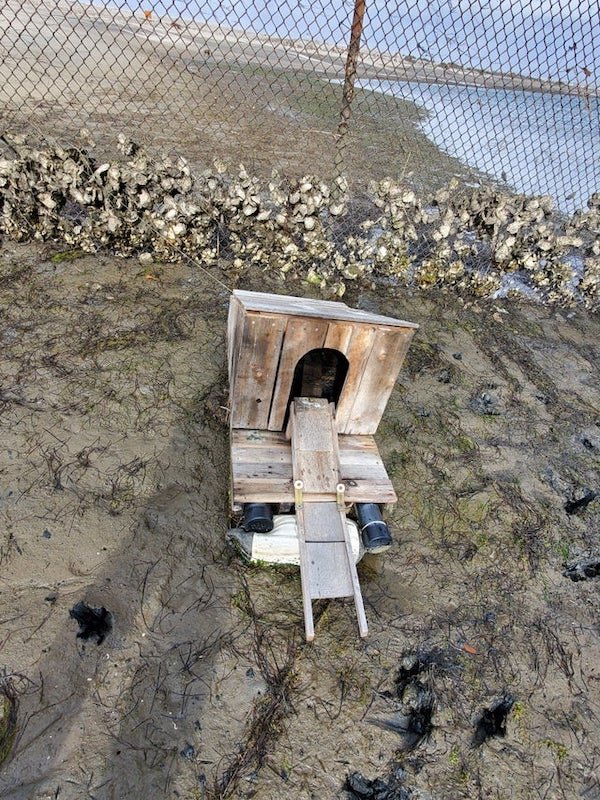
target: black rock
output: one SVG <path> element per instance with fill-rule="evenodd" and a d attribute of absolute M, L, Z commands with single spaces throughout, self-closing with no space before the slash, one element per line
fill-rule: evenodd
<path fill-rule="evenodd" d="M 505 695 L 493 703 L 489 708 L 483 710 L 476 724 L 476 728 L 472 740 L 472 746 L 477 747 L 481 745 L 490 738 L 498 736 L 503 737 L 506 735 L 506 724 L 508 715 L 514 704 L 514 698 L 509 695 Z"/>
<path fill-rule="evenodd" d="M 482 415 L 500 415 L 499 400 L 486 392 L 483 392 L 472 399 L 469 404 L 470 409 Z"/>
<path fill-rule="evenodd" d="M 584 509 L 598 496 L 596 492 L 588 488 L 584 488 L 579 492 L 580 496 L 565 502 L 564 509 L 568 515 L 576 514 Z"/>
<path fill-rule="evenodd" d="M 95 638 L 99 646 L 104 640 L 106 636 L 112 629 L 112 616 L 106 608 L 92 608 L 82 601 L 72 608 L 69 613 L 70 617 L 76 620 L 80 627 L 77 637 L 86 640 Z"/>
<path fill-rule="evenodd" d="M 600 576 L 600 557 L 587 557 L 578 559 L 567 564 L 563 573 L 564 576 L 570 578 L 572 581 L 577 582 L 593 578 Z"/>
<path fill-rule="evenodd" d="M 196 753 L 195 749 L 193 745 L 188 743 L 180 752 L 181 757 L 187 760 L 194 760 Z"/>

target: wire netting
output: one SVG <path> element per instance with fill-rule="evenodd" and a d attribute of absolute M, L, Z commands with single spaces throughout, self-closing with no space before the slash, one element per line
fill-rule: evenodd
<path fill-rule="evenodd" d="M 371 184 L 389 176 L 412 189 L 427 207 L 435 192 L 448 185 L 456 196 L 475 187 L 492 187 L 510 194 L 549 196 L 559 216 L 583 207 L 600 185 L 599 64 L 594 44 L 599 35 L 596 0 L 414 0 L 410 3 L 375 0 L 255 0 L 243 3 L 224 0 L 93 2 L 6 0 L 0 10 L 0 105 L 4 129 L 64 144 L 94 142 L 99 152 L 111 156 L 120 133 L 153 151 L 184 155 L 195 175 L 220 160 L 234 168 L 242 162 L 250 175 L 267 178 L 273 169 L 293 179 L 310 173 L 330 182 L 343 174 L 357 209 Z M 357 228 L 356 214 L 336 220 L 337 229 L 352 233 Z M 380 183 L 378 206 L 388 208 L 392 191 Z"/>
<path fill-rule="evenodd" d="M 295 175 L 318 168 L 326 178 L 334 172 L 346 58 L 355 3 L 333 0 L 242 3 L 223 1 L 89 3 L 7 0 L 0 11 L 0 101 L 5 127 L 36 128 L 46 134 L 69 141 L 84 126 L 109 146 L 118 131 L 184 153 L 198 165 L 210 164 L 216 156 L 263 173 L 275 167 Z M 594 34 L 600 34 L 593 2 L 557 0 L 523 3 L 444 0 L 391 3 L 374 0 L 365 5 L 352 115 L 342 165 L 356 186 L 386 175 L 410 174 L 417 187 L 437 187 L 453 176 L 464 179 L 475 170 L 524 193 L 553 195 L 564 211 L 583 205 L 600 182 L 600 146 Z"/>

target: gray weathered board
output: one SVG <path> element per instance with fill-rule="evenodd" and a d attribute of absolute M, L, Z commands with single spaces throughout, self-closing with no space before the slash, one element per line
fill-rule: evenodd
<path fill-rule="evenodd" d="M 362 322 L 418 329 L 418 324 L 408 322 L 358 309 L 351 309 L 342 302 L 305 298 L 284 295 L 238 290 L 234 290 L 233 295 L 243 306 L 248 311 L 267 313 L 275 313 L 293 316 L 320 318 L 327 320 L 346 320 L 350 322 Z"/>
<path fill-rule="evenodd" d="M 354 597 L 360 635 L 366 636 L 368 631 L 361 591 L 346 523 L 345 509 L 339 507 L 336 496 L 340 478 L 340 470 L 333 405 L 324 400 L 311 398 L 298 398 L 293 401 L 290 416 L 290 430 L 294 481 L 302 484 L 301 501 L 296 503 L 296 510 L 306 639 L 311 642 L 314 637 L 314 624 L 312 612 L 312 599 Z"/>

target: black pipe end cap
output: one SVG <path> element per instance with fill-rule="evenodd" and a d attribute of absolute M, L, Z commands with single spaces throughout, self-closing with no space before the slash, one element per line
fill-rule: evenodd
<path fill-rule="evenodd" d="M 240 527 L 247 532 L 258 533 L 267 533 L 272 531 L 274 526 L 273 515 L 273 509 L 270 504 L 258 503 L 249 503 L 244 505 L 244 517 Z"/>
<path fill-rule="evenodd" d="M 390 549 L 393 543 L 393 540 L 388 527 L 383 523 L 368 526 L 362 530 L 362 540 L 366 552 L 370 554 L 377 554 L 382 553 Z"/>

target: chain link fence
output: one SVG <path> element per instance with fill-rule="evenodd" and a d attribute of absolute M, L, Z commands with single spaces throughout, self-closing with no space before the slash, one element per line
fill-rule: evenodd
<path fill-rule="evenodd" d="M 273 220 L 300 187 L 293 183 L 271 189 L 267 204 L 261 198 L 273 169 L 291 181 L 318 175 L 297 203 L 305 209 L 290 216 L 315 238 L 313 221 L 329 214 L 329 240 L 339 244 L 341 234 L 351 238 L 340 258 L 384 263 L 395 275 L 425 261 L 435 271 L 459 261 L 454 280 L 484 261 L 501 271 L 534 270 L 549 252 L 560 255 L 561 283 L 581 278 L 586 256 L 597 270 L 597 206 L 577 215 L 600 185 L 600 137 L 596 7 L 593 1 L 544 0 L 528 2 L 441 0 L 391 3 L 380 0 L 255 0 L 246 4 L 229 0 L 97 3 L 7 0 L 0 10 L 0 103 L 5 131 L 85 151 L 94 143 L 95 167 L 114 158 L 118 134 L 143 146 L 148 153 L 170 153 L 174 164 L 182 155 L 195 177 L 222 161 L 233 173 L 242 162 L 246 170 L 225 193 L 237 192 L 246 218 Z M 543 266 L 538 288 L 552 288 L 560 279 Z M 21 144 L 4 139 L 5 156 L 13 158 Z M 333 252 L 329 246 L 310 258 L 332 261 Z M 181 176 L 174 175 L 170 197 L 182 190 Z M 535 195 L 547 196 L 532 209 L 524 198 Z M 276 246 L 307 246 L 279 237 Z M 369 230 L 367 245 L 354 242 Z M 330 279 L 317 268 L 315 281 Z M 483 247 L 473 245 L 473 237 L 486 239 Z M 525 195 L 512 207 L 505 199 Z M 438 280 L 428 273 L 423 279 L 427 285 Z M 70 197 L 71 214 L 81 219 Z"/>

